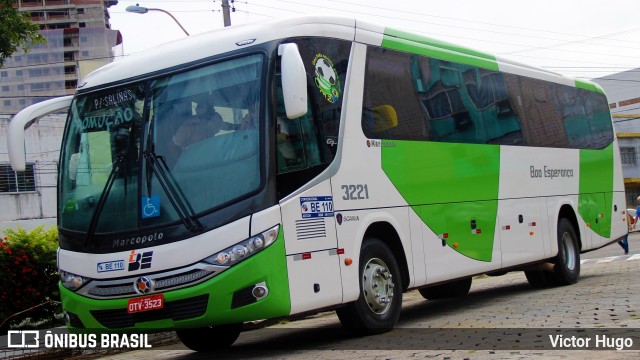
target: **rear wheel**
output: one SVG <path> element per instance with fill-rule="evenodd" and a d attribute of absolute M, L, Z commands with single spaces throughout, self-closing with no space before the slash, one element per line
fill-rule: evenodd
<path fill-rule="evenodd" d="M 560 286 L 573 284 L 577 282 L 580 272 L 580 253 L 577 238 L 574 227 L 568 219 L 561 218 L 558 227 L 558 254 L 555 260 L 555 265 L 552 272 L 548 273 L 548 279 L 553 285 Z"/>
<path fill-rule="evenodd" d="M 178 337 L 185 346 L 192 350 L 202 352 L 210 352 L 229 347 L 237 340 L 242 329 L 242 324 L 227 324 L 229 325 L 208 326 L 210 327 L 187 329 L 182 329 L 176 330 Z"/>
<path fill-rule="evenodd" d="M 580 272 L 580 255 L 577 237 L 572 223 L 567 218 L 561 218 L 558 224 L 557 239 L 558 237 L 558 254 L 554 260 L 553 271 L 546 270 L 542 271 L 525 271 L 526 277 L 530 285 L 534 288 L 543 288 L 551 286 L 560 286 L 573 284 L 577 282 Z"/>
<path fill-rule="evenodd" d="M 525 271 L 525 275 L 530 286 L 535 289 L 539 289 L 548 287 L 551 285 L 548 279 L 550 273 L 545 271 Z"/>
<path fill-rule="evenodd" d="M 401 311 L 402 299 L 402 282 L 398 264 L 388 246 L 378 239 L 368 238 L 363 243 L 360 256 L 360 294 L 357 300 L 336 311 L 343 326 L 350 332 L 363 335 L 384 333 L 391 330 L 397 322 Z"/>
<path fill-rule="evenodd" d="M 430 300 L 459 297 L 467 295 L 470 289 L 472 281 L 472 278 L 467 278 L 444 284 L 419 289 L 419 292 L 425 299 Z"/>

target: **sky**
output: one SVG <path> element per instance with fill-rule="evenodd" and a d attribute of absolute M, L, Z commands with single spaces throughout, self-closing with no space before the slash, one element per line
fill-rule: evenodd
<path fill-rule="evenodd" d="M 590 79 L 640 67 L 640 0 L 542 0 L 528 1 L 506 0 L 397 0 L 393 1 L 371 0 L 244 0 L 235 0 L 231 5 L 236 9 L 231 14 L 231 26 L 246 23 L 307 14 L 316 15 L 320 14 L 350 16 L 385 26 L 411 31 L 575 77 Z M 191 35 L 223 27 L 221 0 L 181 0 L 127 1 L 119 0 L 118 5 L 109 8 L 112 29 L 119 30 L 123 36 L 123 44 L 116 49 L 116 54 L 123 56 L 144 50 L 162 43 L 182 38 L 186 36 L 168 15 L 155 11 L 144 14 L 126 13 L 125 7 L 136 4 L 150 8 L 160 8 L 173 14 Z"/>

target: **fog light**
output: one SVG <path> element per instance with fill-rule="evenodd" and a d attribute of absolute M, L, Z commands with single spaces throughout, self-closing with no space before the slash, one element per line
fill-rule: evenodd
<path fill-rule="evenodd" d="M 268 295 L 268 287 L 267 289 L 265 282 L 258 284 L 254 287 L 252 291 L 252 295 L 257 299 L 255 300 L 260 300 L 264 298 Z"/>

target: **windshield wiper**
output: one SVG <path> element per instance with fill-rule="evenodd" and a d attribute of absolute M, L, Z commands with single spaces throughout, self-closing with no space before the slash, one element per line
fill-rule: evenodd
<path fill-rule="evenodd" d="M 120 172 L 121 168 L 125 165 L 126 160 L 126 156 L 121 155 L 117 157 L 113 167 L 110 173 L 107 181 L 96 206 L 96 208 L 91 218 L 91 219 L 85 240 L 85 246 L 88 244 L 89 240 L 93 238 L 97 225 L 98 220 L 106 202 L 108 196 L 115 181 L 116 175 Z"/>
<path fill-rule="evenodd" d="M 195 216 L 195 212 L 173 176 L 163 156 L 158 157 L 153 150 L 152 146 L 148 146 L 148 148 L 143 155 L 147 161 L 147 169 L 150 169 L 157 177 L 162 188 L 168 196 L 170 202 L 187 229 L 192 232 L 199 232 L 205 228 Z"/>
<path fill-rule="evenodd" d="M 191 232 L 197 233 L 204 229 L 204 227 L 195 216 L 195 212 L 190 203 L 182 191 L 179 185 L 168 167 L 164 156 L 158 156 L 155 152 L 155 144 L 153 138 L 153 129 L 155 122 L 152 118 L 147 129 L 146 139 L 147 139 L 144 155 L 147 162 L 146 171 L 146 179 L 148 196 L 151 197 L 152 187 L 152 178 L 149 169 L 156 175 L 161 186 L 167 195 L 172 206 L 187 229 Z"/>

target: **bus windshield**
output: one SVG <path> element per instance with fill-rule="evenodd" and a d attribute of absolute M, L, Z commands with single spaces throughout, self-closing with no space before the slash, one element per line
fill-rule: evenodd
<path fill-rule="evenodd" d="M 93 233 L 114 233 L 182 221 L 190 230 L 198 230 L 197 216 L 223 206 L 259 189 L 262 182 L 258 132 L 261 123 L 259 116 L 263 55 L 252 55 L 221 62 L 141 82 L 79 96 L 72 103 L 62 150 L 59 177 L 59 227 L 69 230 L 87 232 L 90 239 Z"/>

